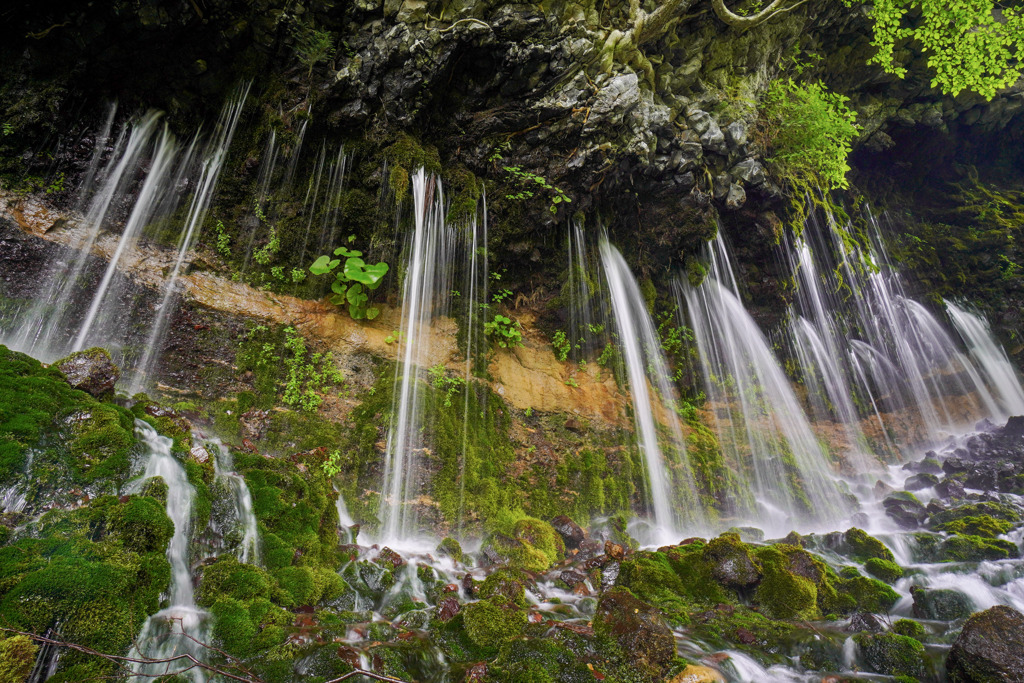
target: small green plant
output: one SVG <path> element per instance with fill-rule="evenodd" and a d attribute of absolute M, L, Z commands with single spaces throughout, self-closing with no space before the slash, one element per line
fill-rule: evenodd
<path fill-rule="evenodd" d="M 573 377 L 568 378 L 570 379 L 565 380 L 564 384 L 570 387 L 575 388 L 579 387 L 578 381 Z"/>
<path fill-rule="evenodd" d="M 557 213 L 558 205 L 564 203 L 571 203 L 571 198 L 561 189 L 553 185 L 544 177 L 526 170 L 518 166 L 503 166 L 506 182 L 518 185 L 520 189 L 513 194 L 507 194 L 506 198 L 513 201 L 521 201 L 535 197 L 534 190 L 539 187 L 551 194 L 549 210 L 553 215 Z M 488 158 L 489 162 L 496 163 L 504 160 L 503 152 L 511 150 L 511 141 L 507 140 L 496 146 Z"/>
<path fill-rule="evenodd" d="M 444 364 L 438 364 L 429 368 L 428 373 L 431 380 L 431 384 L 434 388 L 445 392 L 443 403 L 444 407 L 451 407 L 453 398 L 465 385 L 465 378 L 457 376 L 447 376 Z"/>
<path fill-rule="evenodd" d="M 484 331 L 486 335 L 492 336 L 500 347 L 505 348 L 512 348 L 523 346 L 522 341 L 522 336 L 519 324 L 507 317 L 496 313 L 492 321 L 484 323 Z"/>
<path fill-rule="evenodd" d="M 295 53 L 300 63 L 307 68 L 307 79 L 311 79 L 314 67 L 321 62 L 328 62 L 334 59 L 335 52 L 334 37 L 329 31 L 324 31 L 305 26 L 299 26 L 294 30 Z"/>
<path fill-rule="evenodd" d="M 339 270 L 335 271 L 342 262 L 340 258 L 332 258 L 327 255 L 320 256 L 308 269 L 315 275 L 322 275 L 334 272 L 335 278 L 331 286 L 333 294 L 330 301 L 339 307 L 347 304 L 351 318 L 374 320 L 380 313 L 380 308 L 369 305 L 369 292 L 376 290 L 389 270 L 388 263 L 367 264 L 362 258 L 363 252 L 345 247 L 340 247 L 334 250 L 333 255 L 345 258 L 344 266 Z"/>
<path fill-rule="evenodd" d="M 512 296 L 513 293 L 510 289 L 504 288 L 499 290 L 492 295 L 492 303 L 497 304 L 501 303 L 507 299 Z"/>
<path fill-rule="evenodd" d="M 268 265 L 280 249 L 280 241 L 277 234 L 276 226 L 271 226 L 269 236 L 267 243 L 255 252 L 252 259 L 259 264 L 264 266 Z"/>
<path fill-rule="evenodd" d="M 617 354 L 617 350 L 611 342 L 607 342 L 604 348 L 596 361 L 600 367 L 604 368 L 613 362 Z"/>
<path fill-rule="evenodd" d="M 14 126 L 9 122 L 4 122 L 2 125 L 2 135 L 5 137 L 14 134 L 15 130 Z"/>
<path fill-rule="evenodd" d="M 222 221 L 218 219 L 215 225 L 216 239 L 215 247 L 218 254 L 224 258 L 229 258 L 231 255 L 230 245 L 231 239 Z"/>
<path fill-rule="evenodd" d="M 284 266 L 275 266 L 271 268 L 271 276 L 280 281 L 285 281 Z"/>
<path fill-rule="evenodd" d="M 65 175 L 62 171 L 50 183 L 45 189 L 46 194 L 51 194 L 61 192 L 65 189 Z"/>
<path fill-rule="evenodd" d="M 307 277 L 307 273 L 304 269 L 298 268 L 293 268 L 291 272 L 291 279 L 293 283 L 298 284 L 304 281 Z"/>
<path fill-rule="evenodd" d="M 344 377 L 334 364 L 333 356 L 330 352 L 309 354 L 303 338 L 292 326 L 284 329 L 285 335 L 284 345 L 287 352 L 282 359 L 287 375 L 282 401 L 287 405 L 312 412 L 316 411 L 323 402 L 321 392 L 334 385 L 343 385 Z M 267 358 L 275 358 L 271 354 Z"/>
<path fill-rule="evenodd" d="M 562 330 L 557 330 L 554 334 L 552 340 L 552 344 L 555 350 L 555 354 L 559 361 L 564 362 L 567 360 L 569 353 L 571 349 L 570 344 L 566 335 Z"/>
<path fill-rule="evenodd" d="M 852 141 L 859 133 L 855 111 L 848 108 L 848 97 L 828 91 L 822 82 L 799 83 L 790 78 L 772 81 L 762 101 L 762 117 L 760 133 L 770 153 L 768 159 L 784 176 L 799 184 L 817 184 L 829 189 L 849 187 L 845 175 L 849 170 L 848 159 Z"/>
<path fill-rule="evenodd" d="M 404 336 L 402 332 L 398 330 L 394 330 L 383 340 L 387 344 L 392 344 L 397 342 L 401 340 Z"/>
<path fill-rule="evenodd" d="M 332 478 L 338 475 L 342 470 L 340 450 L 337 449 L 328 454 L 321 466 L 323 472 L 328 478 Z"/>
<path fill-rule="evenodd" d="M 532 412 L 532 407 L 527 407 L 524 412 L 526 418 L 531 418 L 532 416 L 533 410 Z"/>

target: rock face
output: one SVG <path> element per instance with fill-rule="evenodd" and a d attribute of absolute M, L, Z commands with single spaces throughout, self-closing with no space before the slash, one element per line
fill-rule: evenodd
<path fill-rule="evenodd" d="M 954 643 L 946 661 L 947 672 L 951 683 L 974 683 L 984 681 L 1015 683 L 1024 682 L 1024 615 L 1008 606 L 996 606 L 973 616 L 966 622 L 960 635 Z"/>
<path fill-rule="evenodd" d="M 104 348 L 91 348 L 83 351 L 75 352 L 53 364 L 66 377 L 68 382 L 72 387 L 85 391 L 93 396 L 100 397 L 110 394 L 120 376 L 120 370 L 113 362 L 110 355 Z"/>

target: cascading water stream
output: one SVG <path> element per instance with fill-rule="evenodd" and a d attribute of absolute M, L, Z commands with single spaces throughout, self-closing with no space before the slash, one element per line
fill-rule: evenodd
<path fill-rule="evenodd" d="M 1017 374 L 1005 351 L 994 338 L 988 323 L 981 315 L 970 312 L 965 308 L 949 301 L 945 301 L 947 311 L 954 326 L 967 346 L 972 357 L 997 395 L 1001 410 L 996 417 L 1005 417 L 1024 414 L 1024 392 Z"/>
<path fill-rule="evenodd" d="M 412 176 L 414 230 L 406 251 L 406 263 L 402 299 L 402 320 L 400 332 L 392 418 L 387 438 L 380 512 L 382 538 L 387 541 L 406 540 L 415 534 L 416 516 L 409 503 L 413 502 L 418 453 L 424 446 L 421 433 L 423 400 L 419 370 L 426 366 L 430 344 L 431 325 L 436 316 L 444 313 L 444 306 L 450 297 L 455 231 L 445 223 L 445 203 L 439 181 L 421 169 Z"/>
<path fill-rule="evenodd" d="M 213 139 L 208 146 L 201 164 L 201 169 L 178 242 L 178 249 L 174 265 L 168 281 L 164 285 L 164 291 L 148 336 L 143 356 L 136 368 L 131 393 L 136 393 L 144 389 L 147 377 L 151 376 L 153 365 L 157 360 L 171 314 L 176 307 L 177 287 L 178 278 L 198 238 L 212 200 L 226 157 L 251 86 L 251 82 L 243 87 L 225 104 Z"/>
<path fill-rule="evenodd" d="M 771 533 L 785 533 L 796 521 L 821 523 L 839 520 L 845 511 L 838 497 L 830 467 L 798 400 L 761 331 L 742 304 L 724 241 L 720 234 L 706 248 L 710 268 L 703 282 L 695 288 L 683 279 L 675 283 L 682 311 L 684 299 L 700 354 L 706 390 L 713 408 L 719 443 L 740 474 L 749 494 L 761 509 L 753 510 L 740 501 L 735 512 L 743 516 L 758 513 L 757 524 Z"/>
<path fill-rule="evenodd" d="M 657 334 L 646 308 L 639 288 L 623 256 L 603 237 L 599 245 L 628 379 L 638 446 L 644 457 L 648 484 L 648 491 L 655 542 L 674 540 L 680 528 L 704 528 L 706 524 L 686 455 L 682 429 L 673 407 L 674 396 Z M 657 412 L 667 430 L 664 446 L 659 438 Z"/>
<path fill-rule="evenodd" d="M 45 360 L 54 360 L 70 351 L 74 327 L 80 308 L 86 305 L 81 296 L 82 280 L 92 257 L 92 251 L 113 207 L 121 203 L 140 174 L 161 117 L 160 113 L 151 111 L 123 128 L 113 146 L 109 163 L 98 171 L 87 174 L 87 179 L 95 178 L 96 187 L 84 184 L 79 191 L 81 198 L 91 196 L 86 213 L 80 222 L 81 237 L 69 263 L 56 263 L 33 297 L 34 303 L 2 334 L 5 345 Z M 98 160 L 107 141 L 100 136 L 94 158 Z"/>
<path fill-rule="evenodd" d="M 201 660 L 204 656 L 203 648 L 181 634 L 187 634 L 202 642 L 208 642 L 209 615 L 196 606 L 193 589 L 189 552 L 195 491 L 188 481 L 184 468 L 171 453 L 172 440 L 159 434 L 147 423 L 136 420 L 136 432 L 147 454 L 144 475 L 129 486 L 130 491 L 140 491 L 145 481 L 160 476 L 167 485 L 166 511 L 174 525 L 174 532 L 168 546 L 166 555 L 171 567 L 171 581 L 168 593 L 168 607 L 150 616 L 146 621 L 136 642 L 138 655 L 156 659 L 187 653 Z M 169 674 L 188 667 L 188 662 L 177 665 L 140 665 L 133 665 L 133 674 Z M 189 677 L 194 683 L 203 683 L 207 678 L 201 669 L 196 668 L 181 675 Z M 135 681 L 149 680 L 145 677 L 135 676 Z"/>
<path fill-rule="evenodd" d="M 231 491 L 235 515 L 234 516 L 242 532 L 242 537 L 236 549 L 236 555 L 241 562 L 257 565 L 262 565 L 262 558 L 258 522 L 255 515 L 252 497 L 244 478 L 235 471 L 233 457 L 228 447 L 218 440 L 214 439 L 210 442 L 215 445 L 214 462 L 215 477 L 224 482 Z"/>

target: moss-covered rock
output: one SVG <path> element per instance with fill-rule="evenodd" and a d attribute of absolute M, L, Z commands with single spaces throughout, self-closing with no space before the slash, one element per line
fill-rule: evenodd
<path fill-rule="evenodd" d="M 463 551 L 458 541 L 450 537 L 445 537 L 439 544 L 436 549 L 441 555 L 449 557 L 456 562 L 462 562 Z"/>
<path fill-rule="evenodd" d="M 761 579 L 760 567 L 755 562 L 746 545 L 741 542 L 739 535 L 733 534 L 725 534 L 709 542 L 704 551 L 704 559 L 711 564 L 712 575 L 721 585 L 731 588 L 746 588 L 757 584 Z"/>
<path fill-rule="evenodd" d="M 854 527 L 845 532 L 843 539 L 847 547 L 850 558 L 858 561 L 865 562 L 869 559 L 874 558 L 895 562 L 895 558 L 889 549 L 885 547 L 882 543 L 859 528 Z"/>
<path fill-rule="evenodd" d="M 924 589 L 915 586 L 911 591 L 914 601 L 913 610 L 914 616 L 920 619 L 951 621 L 966 618 L 974 612 L 974 604 L 964 593 L 951 589 Z"/>
<path fill-rule="evenodd" d="M 853 638 L 860 648 L 863 659 L 870 670 L 885 675 L 921 678 L 926 675 L 925 651 L 923 646 L 918 640 L 894 633 L 883 633 L 879 634 L 860 634 Z"/>
<path fill-rule="evenodd" d="M 527 614 L 514 605 L 493 599 L 486 599 L 463 607 L 461 614 L 464 621 L 467 635 L 477 646 L 486 650 L 495 650 L 505 642 L 521 634 L 527 625 Z"/>
<path fill-rule="evenodd" d="M 918 640 L 922 640 L 926 634 L 925 628 L 918 622 L 908 619 L 899 619 L 893 623 L 892 631 L 897 634 L 913 638 Z"/>
<path fill-rule="evenodd" d="M 525 590 L 523 582 L 523 577 L 520 573 L 508 568 L 500 568 L 487 576 L 478 589 L 478 596 L 482 599 L 493 598 L 522 607 L 527 607 L 528 603 L 525 597 Z"/>
<path fill-rule="evenodd" d="M 951 683 L 973 683 L 977 681 L 1010 681 L 1021 680 L 1024 675 L 1024 615 L 1010 607 L 1000 605 L 981 612 L 968 619 L 952 647 L 946 661 L 946 668 Z"/>
<path fill-rule="evenodd" d="M 793 620 L 816 619 L 821 615 L 818 603 L 818 588 L 814 581 L 791 571 L 789 559 L 786 550 L 801 550 L 791 546 L 766 546 L 755 551 L 755 556 L 762 567 L 763 577 L 756 590 L 754 598 L 768 616 L 778 619 Z"/>
<path fill-rule="evenodd" d="M 666 555 L 661 552 L 638 551 L 629 556 L 621 565 L 616 585 L 629 589 L 634 596 L 663 610 L 674 623 L 684 624 L 688 622 L 687 613 L 694 598 L 683 581 L 676 573 Z"/>
<path fill-rule="evenodd" d="M 600 599 L 593 621 L 595 631 L 598 635 L 611 638 L 640 665 L 654 672 L 662 672 L 675 655 L 675 640 L 659 611 L 639 600 L 628 589 L 617 587 L 606 592 Z"/>
<path fill-rule="evenodd" d="M 903 576 L 903 571 L 901 567 L 894 562 L 877 558 L 869 558 L 865 563 L 865 568 L 868 573 L 877 578 L 890 584 L 894 583 Z"/>
<path fill-rule="evenodd" d="M 528 681 L 543 682 L 586 680 L 594 676 L 576 654 L 563 645 L 549 638 L 517 638 L 502 645 L 497 657 L 488 668 L 488 675 L 497 681 Z"/>
<path fill-rule="evenodd" d="M 21 635 L 14 635 L 0 640 L 0 683 L 24 683 L 27 679 L 32 670 L 39 648 L 31 638 Z"/>
<path fill-rule="evenodd" d="M 545 571 L 553 564 L 564 557 L 565 548 L 563 540 L 550 524 L 542 520 L 530 517 L 522 517 L 513 523 L 508 533 L 495 532 L 488 536 L 484 546 L 505 559 L 511 567 L 528 571 L 539 572 Z"/>
<path fill-rule="evenodd" d="M 53 363 L 53 367 L 60 371 L 72 387 L 79 389 L 99 398 L 106 397 L 112 397 L 114 387 L 120 376 L 120 370 L 114 363 L 108 351 L 102 348 L 96 347 L 75 352 Z"/>
<path fill-rule="evenodd" d="M 945 531 L 955 534 L 976 536 L 990 539 L 1006 533 L 1014 527 L 1014 522 L 996 518 L 990 515 L 969 515 L 936 525 L 934 529 L 938 531 Z"/>

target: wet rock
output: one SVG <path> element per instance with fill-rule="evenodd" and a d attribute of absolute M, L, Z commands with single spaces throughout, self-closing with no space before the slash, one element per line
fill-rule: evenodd
<path fill-rule="evenodd" d="M 764 168 L 756 159 L 746 159 L 734 165 L 730 171 L 730 175 L 738 179 L 751 186 L 759 186 L 765 183 L 767 178 Z"/>
<path fill-rule="evenodd" d="M 200 463 L 205 463 L 209 461 L 210 455 L 206 448 L 201 445 L 194 445 L 190 450 L 190 456 L 196 461 Z"/>
<path fill-rule="evenodd" d="M 974 610 L 973 602 L 961 592 L 951 589 L 939 589 L 929 590 L 914 586 L 911 591 L 914 600 L 913 609 L 913 614 L 916 618 L 921 619 L 952 621 L 969 617 Z"/>
<path fill-rule="evenodd" d="M 725 683 L 725 678 L 716 670 L 709 667 L 690 664 L 681 672 L 669 680 L 669 683 Z"/>
<path fill-rule="evenodd" d="M 859 528 L 854 527 L 847 530 L 843 535 L 843 552 L 853 559 L 863 561 L 872 558 L 877 558 L 892 561 L 896 560 L 891 551 L 882 543 Z"/>
<path fill-rule="evenodd" d="M 575 589 L 576 586 L 584 584 L 588 578 L 588 575 L 581 570 L 576 568 L 572 568 L 559 573 L 558 577 L 570 590 Z"/>
<path fill-rule="evenodd" d="M 446 556 L 457 562 L 461 562 L 463 555 L 463 551 L 459 542 L 451 537 L 445 537 L 439 544 L 436 549 L 439 554 Z"/>
<path fill-rule="evenodd" d="M 854 638 L 861 651 L 864 662 L 870 670 L 881 674 L 893 676 L 909 676 L 922 679 L 926 672 L 923 644 L 914 639 L 892 633 L 880 633 L 878 634 L 863 634 Z"/>
<path fill-rule="evenodd" d="M 724 155 L 728 153 L 728 147 L 725 140 L 725 136 L 716 122 L 711 121 L 708 128 L 700 137 L 701 145 L 706 149 L 716 153 Z"/>
<path fill-rule="evenodd" d="M 741 121 L 735 121 L 727 125 L 725 132 L 727 138 L 731 146 L 735 148 L 741 147 L 747 143 L 748 135 L 747 125 Z"/>
<path fill-rule="evenodd" d="M 944 500 L 962 498 L 966 495 L 964 485 L 959 479 L 951 477 L 947 477 L 934 486 L 937 495 Z"/>
<path fill-rule="evenodd" d="M 1024 438 L 1024 416 L 1011 416 L 1002 430 L 1002 435 L 1009 437 Z"/>
<path fill-rule="evenodd" d="M 243 438 L 255 441 L 262 439 L 269 425 L 269 411 L 253 408 L 242 414 L 239 418 L 240 431 Z"/>
<path fill-rule="evenodd" d="M 923 505 L 911 493 L 898 492 L 885 498 L 883 505 L 887 515 L 903 528 L 912 529 L 919 527 L 928 515 Z"/>
<path fill-rule="evenodd" d="M 886 630 L 884 625 L 879 618 L 869 612 L 858 612 L 852 616 L 846 630 L 853 633 L 861 632 L 876 633 L 880 633 Z"/>
<path fill-rule="evenodd" d="M 704 559 L 710 564 L 713 577 L 724 586 L 735 588 L 743 588 L 757 584 L 761 578 L 761 572 L 751 556 L 746 546 L 740 542 L 738 536 L 730 534 L 725 534 L 709 542 L 703 552 Z"/>
<path fill-rule="evenodd" d="M 120 370 L 113 362 L 109 352 L 101 348 L 96 347 L 73 353 L 56 362 L 52 365 L 63 374 L 71 386 L 84 391 L 96 397 L 102 397 L 112 394 L 114 387 L 120 376 Z"/>
<path fill-rule="evenodd" d="M 487 577 L 480 586 L 478 594 L 481 599 L 496 598 L 500 601 L 526 607 L 525 590 L 523 583 L 516 578 L 516 573 L 507 569 L 499 569 Z"/>
<path fill-rule="evenodd" d="M 385 546 L 380 552 L 376 558 L 373 561 L 389 569 L 398 569 L 406 564 L 405 560 L 395 551 Z"/>
<path fill-rule="evenodd" d="M 736 210 L 742 207 L 746 201 L 746 192 L 740 184 L 735 183 L 730 186 L 725 200 L 726 208 L 730 210 Z"/>
<path fill-rule="evenodd" d="M 908 471 L 917 473 L 942 474 L 943 470 L 941 464 L 938 460 L 934 451 L 928 451 L 925 458 L 919 461 L 904 464 L 903 469 Z"/>
<path fill-rule="evenodd" d="M 592 622 L 597 635 L 613 638 L 632 659 L 657 671 L 662 671 L 675 656 L 675 639 L 658 610 L 634 597 L 625 589 L 613 588 L 601 597 Z"/>
<path fill-rule="evenodd" d="M 607 556 L 613 560 L 620 561 L 625 558 L 625 550 L 622 545 L 609 541 L 605 541 L 604 551 Z"/>
<path fill-rule="evenodd" d="M 939 482 L 938 477 L 930 473 L 919 473 L 907 478 L 904 483 L 904 488 L 908 491 L 916 491 L 933 487 Z"/>
<path fill-rule="evenodd" d="M 1017 682 L 1024 681 L 1024 615 L 1012 608 L 1000 605 L 981 612 L 968 619 L 950 651 L 945 663 L 950 683 L 973 683 L 977 681 L 994 681 Z"/>
<path fill-rule="evenodd" d="M 435 612 L 437 619 L 443 622 L 447 622 L 456 616 L 461 610 L 461 604 L 456 597 L 448 597 L 441 600 L 438 604 Z"/>
<path fill-rule="evenodd" d="M 585 533 L 583 529 L 570 518 L 564 515 L 553 518 L 550 523 L 555 530 L 562 538 L 567 549 L 578 549 L 585 538 Z"/>

